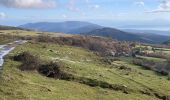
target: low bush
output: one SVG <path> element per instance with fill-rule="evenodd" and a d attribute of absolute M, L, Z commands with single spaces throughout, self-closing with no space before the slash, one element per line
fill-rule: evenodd
<path fill-rule="evenodd" d="M 33 53 L 28 52 L 24 52 L 20 54 L 13 57 L 14 61 L 18 61 L 22 62 L 22 64 L 19 68 L 22 70 L 35 70 L 39 67 L 41 62 L 40 61 L 39 57 L 32 54 Z"/>
<path fill-rule="evenodd" d="M 66 73 L 61 70 L 62 66 L 63 67 L 65 66 L 60 62 L 49 62 L 51 63 L 44 64 L 39 67 L 38 70 L 39 73 L 45 75 L 47 77 L 55 78 L 57 79 L 70 80 L 75 78 L 70 74 Z"/>
<path fill-rule="evenodd" d="M 152 70 L 152 68 L 155 64 L 155 62 L 154 61 L 150 61 L 143 59 L 135 59 L 131 62 L 133 62 L 133 64 L 140 66 L 141 66 L 146 69 L 148 70 Z"/>
<path fill-rule="evenodd" d="M 47 77 L 51 77 L 53 78 L 67 80 L 74 79 L 74 77 L 73 76 L 62 71 L 61 68 L 65 66 L 60 62 L 49 62 L 49 63 L 47 62 L 45 63 L 41 60 L 40 59 L 38 56 L 36 56 L 29 52 L 24 52 L 18 55 L 13 57 L 14 61 L 18 61 L 22 62 L 21 66 L 18 68 L 23 71 L 28 71 L 35 70 L 39 72 L 41 74 Z"/>
<path fill-rule="evenodd" d="M 133 64 L 140 66 L 141 66 L 146 69 L 148 70 L 152 70 L 160 74 L 160 75 L 167 76 L 169 73 L 170 71 L 166 68 L 168 67 L 169 69 L 169 66 L 167 66 L 168 64 L 168 62 L 162 62 L 164 63 L 156 62 L 151 60 L 141 59 L 134 59 L 133 62 Z"/>
<path fill-rule="evenodd" d="M 156 71 L 159 73 L 164 76 L 168 76 L 169 72 L 165 70 L 159 70 L 161 71 Z"/>
<path fill-rule="evenodd" d="M 121 60 L 111 57 L 104 57 L 100 60 L 103 62 L 107 64 L 111 64 L 110 65 L 114 62 L 112 61 L 119 61 Z"/>
<path fill-rule="evenodd" d="M 170 74 L 168 74 L 168 79 L 170 82 Z"/>
<path fill-rule="evenodd" d="M 132 69 L 131 68 L 124 66 L 126 65 L 122 65 L 118 68 L 121 70 L 132 71 Z"/>
<path fill-rule="evenodd" d="M 145 54 L 145 56 L 158 58 L 168 59 L 169 57 L 170 56 L 164 53 L 147 53 L 149 54 Z"/>

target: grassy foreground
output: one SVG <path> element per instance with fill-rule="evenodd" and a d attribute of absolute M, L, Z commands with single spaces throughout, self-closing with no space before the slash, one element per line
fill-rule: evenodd
<path fill-rule="evenodd" d="M 160 96 L 169 96 L 170 92 L 170 81 L 167 80 L 167 77 L 160 76 L 152 71 L 147 70 L 143 69 L 139 66 L 131 65 L 128 60 L 116 61 L 113 62 L 112 65 L 108 65 L 102 62 L 100 57 L 87 50 L 81 48 L 68 46 L 58 45 L 54 44 L 38 43 L 28 43 L 19 46 L 6 57 L 5 63 L 3 67 L 3 72 L 1 76 L 0 83 L 0 100 L 60 100 L 125 100 L 123 99 L 130 100 L 157 100 L 162 99 L 153 94 L 156 93 Z M 109 84 L 115 84 L 124 86 L 129 89 L 128 93 L 124 93 L 121 91 L 116 91 L 108 89 L 105 89 L 101 87 L 93 87 L 73 81 L 69 81 L 50 78 L 41 75 L 35 71 L 22 71 L 17 68 L 22 64 L 22 63 L 11 60 L 11 57 L 25 51 L 28 51 L 35 55 L 37 55 L 45 61 L 57 61 L 59 60 L 69 67 L 63 68 L 64 71 L 73 75 L 76 77 L 88 78 L 94 80 L 106 82 Z M 120 69 L 119 66 L 125 66 L 125 69 Z M 128 57 L 123 59 L 129 59 Z"/>

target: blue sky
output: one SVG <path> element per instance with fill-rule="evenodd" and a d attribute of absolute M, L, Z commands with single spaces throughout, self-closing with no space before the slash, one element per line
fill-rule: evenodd
<path fill-rule="evenodd" d="M 170 21 L 170 0 L 1 0 L 0 3 L 0 24 L 7 25 L 18 25 L 27 23 L 32 22 L 52 22 L 67 21 L 71 20 L 87 21 L 108 26 L 115 26 L 132 24 L 141 24 L 148 23 L 153 24 L 153 22 L 164 24 L 162 23 L 165 22 Z"/>

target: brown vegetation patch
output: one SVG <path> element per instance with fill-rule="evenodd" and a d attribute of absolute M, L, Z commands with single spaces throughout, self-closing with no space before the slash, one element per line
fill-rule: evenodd
<path fill-rule="evenodd" d="M 133 64 L 140 66 L 141 66 L 145 69 L 148 70 L 152 70 L 156 72 L 161 75 L 166 76 L 168 75 L 170 71 L 169 68 L 169 63 L 167 62 L 161 62 L 163 63 L 159 62 L 158 62 L 150 60 L 142 59 L 141 58 L 139 59 L 137 58 L 133 60 Z"/>
<path fill-rule="evenodd" d="M 130 43 L 126 42 L 123 42 L 115 41 L 111 39 L 103 38 L 99 37 L 85 36 L 78 36 L 62 37 L 51 37 L 47 35 L 41 35 L 36 39 L 38 42 L 55 43 L 63 45 L 75 46 L 80 47 L 96 52 L 100 53 L 102 55 L 106 56 L 111 55 L 109 56 L 114 56 L 118 55 L 117 56 L 121 55 L 128 54 L 131 52 L 131 48 Z"/>
<path fill-rule="evenodd" d="M 149 54 L 145 54 L 145 56 L 158 58 L 168 59 L 169 57 L 170 56 L 165 53 L 147 53 Z"/>

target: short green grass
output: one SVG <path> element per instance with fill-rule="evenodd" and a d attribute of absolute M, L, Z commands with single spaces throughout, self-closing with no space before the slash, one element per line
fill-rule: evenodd
<path fill-rule="evenodd" d="M 170 85 L 169 87 L 170 81 L 167 80 L 167 77 L 163 76 L 160 76 L 154 72 L 150 70 L 145 70 L 140 66 L 133 65 L 128 62 L 116 61 L 118 62 L 114 62 L 116 63 L 123 64 L 131 68 L 136 70 L 138 73 L 139 74 L 129 75 L 128 77 L 133 79 L 133 80 L 142 84 L 153 89 L 162 93 L 170 94 Z"/>
<path fill-rule="evenodd" d="M 157 62 L 164 62 L 168 60 L 161 58 L 149 57 L 145 56 L 141 56 L 137 55 L 137 57 L 142 58 L 148 60 L 156 61 Z"/>
<path fill-rule="evenodd" d="M 159 76 L 152 71 L 144 70 L 139 66 L 135 66 L 130 64 L 129 60 L 115 61 L 113 65 L 109 65 L 102 63 L 101 58 L 88 50 L 83 49 L 78 47 L 74 47 L 54 44 L 38 43 L 25 43 L 27 44 L 20 45 L 6 57 L 5 63 L 3 67 L 3 72 L 1 76 L 0 87 L 0 99 L 5 100 L 49 100 L 92 100 L 122 100 L 126 99 L 127 100 L 157 100 L 156 96 L 149 96 L 136 91 L 144 90 L 148 87 L 159 93 L 162 93 L 168 95 L 170 94 L 170 82 L 165 78 L 167 77 Z M 11 56 L 16 55 L 24 51 L 28 51 L 36 55 L 40 56 L 41 59 L 47 61 L 55 61 L 60 60 L 69 67 L 62 69 L 67 72 L 72 74 L 78 77 L 83 77 L 97 80 L 106 82 L 112 84 L 119 84 L 124 85 L 135 91 L 129 94 L 122 93 L 121 91 L 115 91 L 107 89 L 103 89 L 99 87 L 92 87 L 82 84 L 70 81 L 58 80 L 52 78 L 48 78 L 41 75 L 35 71 L 29 72 L 25 71 L 21 71 L 17 68 L 21 65 L 19 62 L 12 61 L 10 58 Z M 121 65 L 125 65 L 133 70 L 129 72 L 125 70 L 116 69 L 114 64 Z M 128 72 L 128 75 L 124 74 Z"/>

